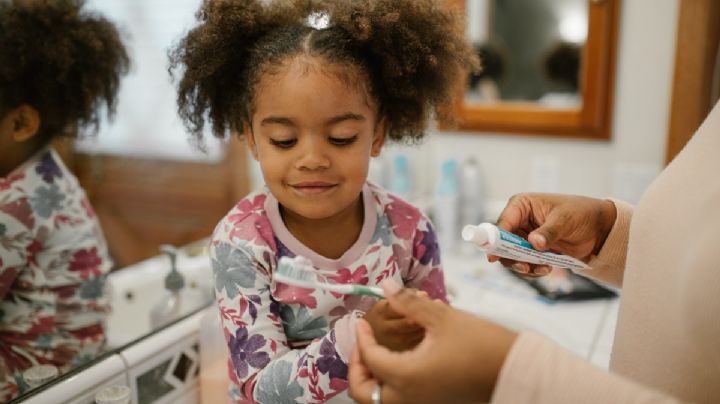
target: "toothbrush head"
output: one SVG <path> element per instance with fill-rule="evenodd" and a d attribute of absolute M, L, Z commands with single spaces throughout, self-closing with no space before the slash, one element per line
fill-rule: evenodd
<path fill-rule="evenodd" d="M 274 275 L 275 281 L 289 285 L 306 288 L 323 290 L 336 293 L 345 294 L 362 295 L 377 298 L 384 298 L 384 294 L 381 288 L 372 286 L 353 284 L 336 284 L 330 283 L 318 277 L 318 271 L 313 267 L 311 262 L 305 258 L 297 255 L 295 258 L 281 257 L 278 263 L 277 269 Z"/>
<path fill-rule="evenodd" d="M 309 260 L 301 256 L 297 256 L 293 258 L 285 257 L 281 257 L 278 263 L 277 270 L 274 275 L 275 281 L 294 286 L 309 288 L 316 288 L 318 281 L 317 275 Z"/>

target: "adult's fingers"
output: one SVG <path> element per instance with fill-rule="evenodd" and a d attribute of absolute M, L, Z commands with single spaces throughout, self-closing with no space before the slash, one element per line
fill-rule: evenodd
<path fill-rule="evenodd" d="M 509 232 L 514 232 L 524 224 L 528 219 L 526 209 L 523 208 L 523 205 L 519 196 L 515 196 L 510 199 L 508 203 L 501 213 L 496 223 L 497 226 Z"/>
<path fill-rule="evenodd" d="M 549 275 L 552 270 L 552 266 L 543 265 L 536 265 L 532 270 L 532 274 L 530 275 L 538 277 Z"/>
<path fill-rule="evenodd" d="M 385 326 L 387 331 L 394 334 L 407 334 L 416 333 L 425 329 L 419 325 L 415 321 L 405 318 L 400 319 L 391 319 L 385 322 Z"/>
<path fill-rule="evenodd" d="M 362 319 L 358 319 L 356 327 L 357 335 L 357 344 L 362 362 L 371 372 L 375 378 L 384 381 L 393 378 L 400 370 L 399 368 L 404 366 L 405 362 L 400 359 L 401 354 L 392 351 L 378 344 L 374 337 L 372 329 L 366 321 Z"/>
<path fill-rule="evenodd" d="M 398 291 L 395 290 L 393 285 L 388 282 L 384 282 L 383 287 L 385 291 L 386 298 L 393 309 L 426 329 L 432 328 L 442 318 L 443 314 L 447 308 L 443 305 L 419 296 L 415 293 L 406 289 L 402 289 Z"/>
<path fill-rule="evenodd" d="M 355 345 L 352 352 L 349 365 L 348 379 L 350 387 L 350 394 L 353 399 L 363 404 L 371 402 L 371 396 L 373 388 L 379 381 L 374 378 L 369 370 L 362 361 L 358 346 Z"/>
<path fill-rule="evenodd" d="M 377 310 L 382 316 L 384 318 L 388 320 L 395 319 L 401 319 L 406 317 L 404 315 L 394 310 L 391 306 L 387 300 L 380 300 L 374 304 L 378 306 Z"/>
<path fill-rule="evenodd" d="M 524 262 L 520 262 L 509 260 L 501 260 L 502 263 L 508 268 L 515 272 L 526 276 L 537 277 L 548 275 L 552 271 L 552 267 L 546 265 L 542 265 L 532 264 Z"/>

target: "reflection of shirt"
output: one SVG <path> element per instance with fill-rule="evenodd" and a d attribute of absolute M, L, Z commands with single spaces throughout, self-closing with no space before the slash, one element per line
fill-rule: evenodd
<path fill-rule="evenodd" d="M 347 365 L 355 338 L 354 321 L 376 301 L 367 297 L 337 295 L 319 290 L 293 287 L 274 282 L 273 275 L 279 257 L 301 255 L 311 260 L 319 275 L 329 282 L 375 285 L 388 278 L 428 292 L 431 297 L 445 299 L 445 289 L 435 234 L 428 220 L 419 210 L 377 186 L 369 184 L 363 188 L 364 222 L 357 242 L 336 261 L 323 257 L 301 244 L 285 227 L 279 212 L 278 201 L 267 191 L 253 193 L 241 201 L 219 224 L 213 237 L 210 248 L 216 285 L 216 293 L 230 353 L 230 373 L 235 386 L 231 389 L 234 400 L 243 400 L 242 394 L 261 403 L 347 401 Z"/>
<path fill-rule="evenodd" d="M 52 363 L 62 367 L 76 358 L 85 344 L 98 346 L 105 339 L 101 322 L 110 308 L 103 294 L 103 283 L 112 265 L 99 224 L 77 179 L 70 173 L 54 150 L 48 146 L 0 181 L 0 344 L 14 349 L 0 349 L 0 364 L 13 371 L 28 367 L 30 362 Z"/>

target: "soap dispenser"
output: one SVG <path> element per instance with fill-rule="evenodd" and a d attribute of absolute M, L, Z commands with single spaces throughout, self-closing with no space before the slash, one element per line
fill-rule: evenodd
<path fill-rule="evenodd" d="M 169 245 L 160 245 L 160 251 L 167 254 L 171 262 L 171 270 L 166 276 L 164 282 L 166 292 L 160 300 L 151 309 L 150 314 L 151 328 L 156 329 L 171 322 L 180 318 L 180 316 L 200 307 L 208 302 L 199 291 L 185 288 L 185 280 L 182 274 L 178 271 L 176 266 L 178 251 L 176 247 Z"/>

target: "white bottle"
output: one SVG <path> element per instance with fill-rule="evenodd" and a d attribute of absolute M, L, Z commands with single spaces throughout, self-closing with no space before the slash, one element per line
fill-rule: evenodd
<path fill-rule="evenodd" d="M 129 404 L 131 399 L 131 391 L 129 387 L 121 385 L 115 386 L 109 386 L 104 388 L 98 392 L 95 396 L 95 404 Z"/>
<path fill-rule="evenodd" d="M 205 310 L 200 322 L 199 342 L 200 346 L 200 386 L 201 404 L 210 404 L 227 402 L 228 398 L 228 388 L 229 384 L 227 360 L 228 356 L 227 347 L 217 305 L 213 303 Z"/>
<path fill-rule="evenodd" d="M 461 163 L 460 172 L 461 181 L 460 192 L 460 223 L 480 223 L 484 221 L 485 217 L 485 212 L 483 186 L 481 171 L 479 165 L 474 157 L 469 157 Z"/>
<path fill-rule="evenodd" d="M 52 365 L 44 364 L 46 365 L 36 365 L 31 367 L 27 369 L 23 372 L 23 380 L 27 383 L 30 388 L 34 388 L 44 384 L 56 378 L 59 374 L 58 368 Z"/>
<path fill-rule="evenodd" d="M 458 232 L 459 188 L 457 170 L 457 161 L 453 159 L 449 159 L 444 161 L 441 167 L 441 174 L 435 195 L 434 212 L 434 218 L 437 229 L 438 238 L 441 249 L 446 252 L 454 251 L 457 247 L 459 230 Z"/>
<path fill-rule="evenodd" d="M 482 175 L 480 167 L 478 163 L 474 157 L 469 157 L 463 161 L 460 167 L 460 196 L 459 209 L 460 223 L 480 223 L 485 221 L 485 208 Z M 478 249 L 474 248 L 470 243 L 460 243 L 460 251 L 465 255 L 474 255 L 478 253 Z"/>

